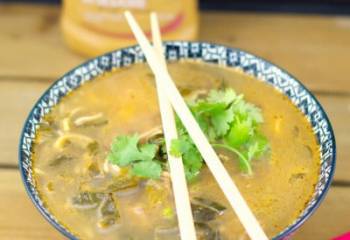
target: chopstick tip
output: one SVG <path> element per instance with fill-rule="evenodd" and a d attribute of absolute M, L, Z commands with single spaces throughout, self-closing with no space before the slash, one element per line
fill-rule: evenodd
<path fill-rule="evenodd" d="M 132 15 L 130 11 L 129 10 L 125 10 L 124 12 L 124 16 L 128 18 L 128 17 L 132 17 Z"/>
<path fill-rule="evenodd" d="M 157 17 L 157 13 L 154 11 L 153 10 L 150 14 L 151 18 L 156 18 Z"/>

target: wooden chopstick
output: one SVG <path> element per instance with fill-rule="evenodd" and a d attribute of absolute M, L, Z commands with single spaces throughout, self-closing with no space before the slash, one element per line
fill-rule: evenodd
<path fill-rule="evenodd" d="M 256 240 L 264 240 L 268 239 L 260 225 L 242 196 L 233 180 L 230 176 L 199 126 L 178 90 L 166 68 L 163 67 L 158 55 L 154 50 L 139 26 L 133 17 L 130 12 L 126 11 L 125 15 L 130 26 L 145 56 L 150 67 L 157 78 L 162 79 L 162 81 L 159 81 L 162 90 L 164 90 L 168 99 L 182 122 L 206 163 L 225 195 L 251 239 Z"/>
<path fill-rule="evenodd" d="M 170 150 L 171 140 L 178 138 L 173 110 L 168 100 L 164 91 L 159 82 L 163 80 L 158 76 L 156 76 L 156 86 L 158 95 L 158 99 L 162 122 L 163 131 L 165 138 L 170 173 L 172 184 L 179 227 L 181 239 L 186 240 L 196 240 L 196 233 L 191 208 L 188 189 L 187 187 L 183 164 L 181 156 L 178 158 L 171 155 Z M 158 55 L 163 67 L 166 68 L 166 65 L 164 57 L 158 21 L 155 13 L 151 13 L 151 28 L 154 48 Z"/>

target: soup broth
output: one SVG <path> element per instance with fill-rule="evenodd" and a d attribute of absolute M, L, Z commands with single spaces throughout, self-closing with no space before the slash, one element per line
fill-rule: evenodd
<path fill-rule="evenodd" d="M 126 68 L 113 71 L 83 85 L 63 98 L 57 106 L 46 116 L 38 131 L 33 151 L 33 169 L 37 188 L 48 209 L 67 229 L 82 239 L 141 239 L 179 239 L 176 216 L 169 175 L 163 174 L 160 180 L 144 180 L 132 177 L 127 173 L 106 164 L 106 158 L 113 138 L 118 135 L 138 133 L 142 136 L 157 128 L 161 125 L 154 79 L 147 65 L 139 64 Z M 244 95 L 246 100 L 261 108 L 264 119 L 261 130 L 270 142 L 270 154 L 262 159 L 253 162 L 253 175 L 242 174 L 238 166 L 236 156 L 228 155 L 230 159 L 222 159 L 224 165 L 237 184 L 241 192 L 269 237 L 274 237 L 294 221 L 303 210 L 313 193 L 318 176 L 320 159 L 319 148 L 310 124 L 303 115 L 287 98 L 267 84 L 257 80 L 237 70 L 201 63 L 185 61 L 169 64 L 170 73 L 185 97 L 189 98 L 198 91 L 205 91 L 225 85 Z M 194 216 L 199 217 L 196 227 L 200 239 L 248 239 L 247 235 L 209 170 L 205 166 L 197 180 L 188 183 Z M 118 171 L 119 179 L 109 177 L 104 173 Z M 104 187 L 110 181 L 114 190 L 106 191 Z M 224 151 L 218 150 L 219 155 Z"/>

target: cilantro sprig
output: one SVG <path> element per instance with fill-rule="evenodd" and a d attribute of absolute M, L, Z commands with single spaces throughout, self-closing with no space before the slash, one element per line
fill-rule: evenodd
<path fill-rule="evenodd" d="M 148 178 L 157 179 L 160 177 L 162 170 L 161 164 L 155 158 L 157 148 L 157 144 L 147 144 L 139 145 L 139 136 L 135 134 L 131 136 L 119 136 L 114 139 L 112 143 L 110 152 L 108 155 L 108 160 L 113 164 L 115 164 L 121 167 L 131 166 L 131 173 L 137 176 Z"/>
<path fill-rule="evenodd" d="M 238 158 L 241 171 L 247 174 L 253 174 L 252 163 L 253 159 L 258 159 L 267 153 L 269 149 L 269 142 L 259 129 L 263 121 L 261 109 L 252 104 L 245 101 L 243 95 L 239 95 L 232 89 L 229 88 L 224 90 L 211 90 L 206 98 L 199 99 L 189 102 L 188 105 L 194 116 L 211 143 L 213 147 L 225 149 L 236 155 Z M 163 164 L 157 153 L 165 150 L 165 141 L 158 141 L 158 145 L 153 143 L 146 143 L 140 144 L 138 135 L 132 136 L 120 136 L 114 139 L 108 158 L 110 162 L 121 167 L 131 167 L 131 173 L 141 177 L 156 179 L 160 177 L 162 171 L 166 169 L 167 165 Z M 203 160 L 198 150 L 178 117 L 176 120 L 179 138 L 172 140 L 170 154 L 183 159 L 186 177 L 188 181 L 195 179 L 198 175 L 204 164 Z"/>
<path fill-rule="evenodd" d="M 252 166 L 252 160 L 259 158 L 265 154 L 269 148 L 269 143 L 265 136 L 260 132 L 259 128 L 263 120 L 261 109 L 245 101 L 243 95 L 239 95 L 231 88 L 223 90 L 211 90 L 206 98 L 193 101 L 188 103 L 193 114 L 200 126 L 207 136 L 213 147 L 227 150 L 238 156 L 240 169 L 245 173 L 250 175 L 253 173 Z M 173 141 L 171 148 L 171 154 L 184 157 L 184 163 L 189 147 L 185 148 L 184 146 L 191 146 L 191 150 L 200 156 L 198 151 L 181 122 L 177 118 L 177 127 L 179 131 L 179 138 Z M 200 172 L 196 169 L 190 169 L 189 175 L 192 179 Z M 201 164 L 197 163 L 198 167 Z"/>

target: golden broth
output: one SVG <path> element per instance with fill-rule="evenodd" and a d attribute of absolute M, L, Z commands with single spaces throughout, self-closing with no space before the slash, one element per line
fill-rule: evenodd
<path fill-rule="evenodd" d="M 65 97 L 61 101 L 46 118 L 50 125 L 48 129 L 40 127 L 34 148 L 33 166 L 37 187 L 47 207 L 65 227 L 82 239 L 179 239 L 177 235 L 156 238 L 154 234 L 155 228 L 176 226 L 176 216 L 164 217 L 164 205 L 174 207 L 168 180 L 149 181 L 136 193 L 129 196 L 116 197 L 115 203 L 121 217 L 116 227 L 101 231 L 97 225 L 96 208 L 88 209 L 75 209 L 69 200 L 79 192 L 86 173 L 84 171 L 87 163 L 104 162 L 113 137 L 123 134 L 143 133 L 161 124 L 153 76 L 147 65 L 139 64 L 107 74 L 85 84 Z M 320 160 L 317 142 L 309 123 L 303 115 L 287 98 L 268 85 L 238 71 L 202 63 L 189 62 L 169 63 L 169 69 L 177 85 L 185 94 L 195 90 L 216 88 L 224 82 L 228 86 L 234 88 L 236 92 L 244 94 L 246 100 L 262 108 L 264 120 L 262 131 L 270 142 L 271 153 L 268 157 L 253 162 L 253 176 L 247 176 L 240 173 L 235 156 L 223 162 L 269 237 L 275 236 L 293 222 L 301 212 L 311 197 L 318 177 Z M 222 239 L 248 239 L 242 226 L 206 166 L 197 181 L 189 185 L 191 197 L 202 197 L 218 202 L 227 208 L 223 214 L 209 224 L 221 231 Z M 54 147 L 59 137 L 66 132 L 82 135 L 97 142 L 100 150 L 93 158 L 86 153 L 86 148 L 76 146 L 68 141 L 63 147 Z M 72 127 L 67 120 L 73 115 L 102 113 L 108 123 L 85 127 Z M 69 153 L 71 157 L 53 164 L 51 160 L 64 153 Z"/>

